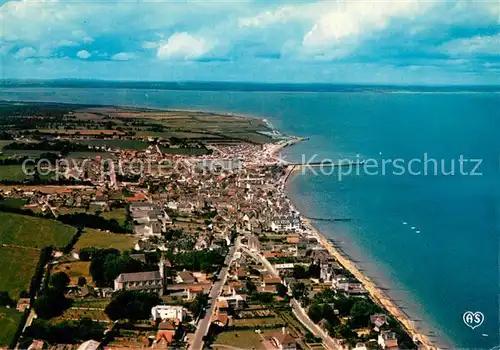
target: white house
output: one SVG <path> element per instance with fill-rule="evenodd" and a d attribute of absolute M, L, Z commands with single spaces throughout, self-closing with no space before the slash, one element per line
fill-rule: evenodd
<path fill-rule="evenodd" d="M 271 230 L 277 232 L 282 232 L 295 231 L 300 229 L 301 227 L 300 217 L 296 216 L 289 216 L 285 217 L 278 217 L 272 220 L 271 225 Z"/>
<path fill-rule="evenodd" d="M 397 338 L 395 333 L 391 331 L 383 331 L 379 334 L 378 339 L 378 343 L 381 347 L 383 349 L 397 349 L 398 347 L 398 343 Z"/>
<path fill-rule="evenodd" d="M 183 306 L 175 305 L 158 305 L 151 308 L 151 313 L 153 320 L 160 319 L 163 321 L 177 319 L 182 322 L 186 315 L 186 310 Z"/>

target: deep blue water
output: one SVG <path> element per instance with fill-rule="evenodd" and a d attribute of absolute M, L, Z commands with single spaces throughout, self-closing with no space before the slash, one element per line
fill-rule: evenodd
<path fill-rule="evenodd" d="M 359 92 L 278 92 L 186 91 L 48 87 L 44 88 L 17 88 L 0 90 L 0 99 L 135 105 L 154 107 L 204 109 L 245 114 L 267 118 L 278 128 L 286 133 L 310 137 L 309 141 L 294 146 L 286 151 L 288 159 L 300 160 L 303 153 L 308 158 L 314 154 L 320 159 L 356 158 L 357 154 L 363 159 L 372 158 L 381 164 L 382 160 L 401 158 L 406 164 L 412 159 L 423 159 L 425 152 L 430 157 L 444 160 L 447 172 L 455 159 L 455 172 L 459 172 L 458 158 L 481 159 L 480 176 L 434 176 L 392 175 L 390 166 L 386 166 L 387 175 L 349 175 L 339 180 L 336 174 L 316 175 L 309 173 L 295 177 L 289 187 L 290 194 L 302 212 L 315 217 L 351 217 L 350 223 L 318 223 L 318 227 L 327 235 L 339 242 L 367 273 L 384 286 L 390 288 L 389 294 L 416 320 L 416 324 L 454 347 L 489 348 L 499 344 L 499 306 L 500 174 L 499 167 L 500 145 L 500 95 L 491 93 L 451 94 L 426 94 Z M 463 324 L 462 314 L 467 310 L 484 312 L 485 322 L 474 331 Z M 470 172 L 474 166 L 465 162 L 464 171 Z"/>

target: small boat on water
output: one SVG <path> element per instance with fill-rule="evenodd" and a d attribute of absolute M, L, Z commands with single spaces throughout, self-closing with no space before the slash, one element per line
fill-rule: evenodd
<path fill-rule="evenodd" d="M 416 228 L 417 227 L 413 226 L 412 225 L 411 230 L 415 230 Z"/>
<path fill-rule="evenodd" d="M 418 234 L 422 231 L 419 230 L 417 230 L 416 233 Z"/>
<path fill-rule="evenodd" d="M 407 225 L 407 222 L 405 221 L 401 223 L 404 225 Z"/>

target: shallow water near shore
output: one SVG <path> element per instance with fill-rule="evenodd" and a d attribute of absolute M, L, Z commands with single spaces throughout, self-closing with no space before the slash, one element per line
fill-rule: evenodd
<path fill-rule="evenodd" d="M 434 332 L 444 345 L 466 348 L 489 348 L 499 344 L 499 226 L 500 202 L 499 191 L 500 115 L 498 94 L 385 94 L 369 92 L 361 93 L 306 93 L 207 91 L 168 91 L 164 90 L 23 88 L 0 90 L 0 99 L 129 105 L 149 107 L 198 109 L 245 114 L 269 119 L 277 128 L 287 133 L 311 138 L 284 151 L 288 160 L 302 161 L 317 153 L 315 160 L 347 158 L 400 158 L 407 159 L 422 158 L 425 152 L 435 159 L 457 159 L 461 154 L 469 158 L 482 158 L 481 176 L 349 175 L 339 180 L 337 174 L 319 175 L 308 173 L 294 177 L 287 188 L 297 206 L 305 215 L 317 217 L 350 217 L 350 222 L 315 222 L 316 226 L 327 236 L 335 240 L 380 285 L 389 289 L 389 293 L 420 326 Z M 485 323 L 473 330 L 465 326 L 461 316 L 467 310 L 484 312 Z"/>

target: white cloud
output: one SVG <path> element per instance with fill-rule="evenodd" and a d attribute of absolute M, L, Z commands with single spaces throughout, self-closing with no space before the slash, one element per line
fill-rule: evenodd
<path fill-rule="evenodd" d="M 136 58 L 136 56 L 134 53 L 128 52 L 121 52 L 111 56 L 111 60 L 120 61 L 127 61 L 132 60 Z"/>
<path fill-rule="evenodd" d="M 393 1 L 375 2 L 358 1 L 346 2 L 339 2 L 337 7 L 331 11 L 322 14 L 314 24 L 310 31 L 306 33 L 303 39 L 303 46 L 311 48 L 320 48 L 338 44 L 340 40 L 349 39 L 354 39 L 386 28 L 388 24 L 392 19 L 403 18 L 411 20 L 426 11 L 435 4 L 431 1 L 421 2 L 417 0 L 391 0 Z"/>
<path fill-rule="evenodd" d="M 155 49 L 161 46 L 161 43 L 151 41 L 147 41 L 142 44 L 142 47 L 146 49 Z"/>
<path fill-rule="evenodd" d="M 283 22 L 295 16 L 296 12 L 296 7 L 290 6 L 285 6 L 274 11 L 266 11 L 255 15 L 257 16 L 240 18 L 238 21 L 240 27 L 264 27 L 270 24 L 278 22 Z"/>
<path fill-rule="evenodd" d="M 185 32 L 173 34 L 167 41 L 166 43 L 162 43 L 158 48 L 157 52 L 157 56 L 159 59 L 182 60 L 193 60 L 202 57 L 210 51 L 214 46 L 205 40 L 205 39 L 191 35 Z"/>
<path fill-rule="evenodd" d="M 15 58 L 21 59 L 26 58 L 33 57 L 37 55 L 37 50 L 32 47 L 26 47 L 19 49 L 15 54 Z"/>
<path fill-rule="evenodd" d="M 64 39 L 57 42 L 56 47 L 70 47 L 76 46 L 80 45 L 76 42 L 71 40 L 68 40 Z"/>
<path fill-rule="evenodd" d="M 87 50 L 80 50 L 79 52 L 78 50 L 77 57 L 83 59 L 87 59 L 92 56 L 91 55 Z"/>
<path fill-rule="evenodd" d="M 477 36 L 469 38 L 456 39 L 448 42 L 442 45 L 439 49 L 439 51 L 453 56 L 485 55 L 500 55 L 500 34 L 490 36 Z"/>

